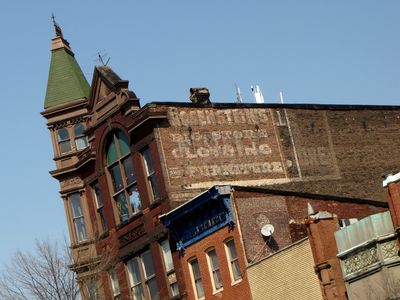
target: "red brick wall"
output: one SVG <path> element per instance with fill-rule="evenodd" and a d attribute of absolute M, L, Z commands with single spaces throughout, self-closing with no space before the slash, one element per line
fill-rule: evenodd
<path fill-rule="evenodd" d="M 375 206 L 371 204 L 364 204 L 348 202 L 343 202 L 336 200 L 307 198 L 298 196 L 277 195 L 240 191 L 235 191 L 234 196 L 239 220 L 248 262 L 254 262 L 272 253 L 289 245 L 298 238 L 305 236 L 305 231 L 301 235 L 301 224 L 307 216 L 307 202 L 311 204 L 315 211 L 328 211 L 338 215 L 338 219 L 361 218 L 369 215 L 388 210 L 383 206 Z M 269 243 L 260 233 L 261 227 L 269 222 L 276 229 Z M 298 224 L 297 233 L 293 233 L 294 230 L 290 223 Z"/>
<path fill-rule="evenodd" d="M 121 291 L 122 299 L 130 299 L 130 287 L 124 262 L 129 257 L 147 249 L 151 248 L 156 277 L 161 299 L 170 299 L 169 288 L 165 274 L 163 262 L 158 243 L 159 238 L 167 238 L 165 230 L 159 221 L 158 216 L 170 210 L 170 204 L 166 199 L 167 195 L 161 169 L 160 158 L 157 151 L 157 145 L 151 132 L 144 136 L 142 131 L 142 140 L 134 139 L 131 135 L 132 156 L 138 188 L 143 209 L 143 213 L 133 217 L 125 224 L 117 225 L 114 217 L 113 200 L 109 187 L 104 162 L 104 152 L 105 142 L 110 132 L 114 129 L 119 129 L 129 136 L 126 129 L 128 120 L 121 112 L 113 116 L 112 121 L 108 124 L 103 124 L 94 130 L 94 137 L 92 141 L 92 146 L 96 150 L 96 161 L 84 175 L 87 184 L 86 189 L 90 219 L 95 228 L 96 238 L 101 234 L 94 201 L 89 184 L 95 180 L 99 181 L 102 193 L 106 217 L 108 221 L 109 232 L 97 241 L 97 249 L 100 254 L 106 249 L 112 249 L 110 256 L 116 256 L 115 262 L 123 259 L 116 266 Z M 142 156 L 140 152 L 145 146 L 149 147 L 153 161 L 158 182 L 158 186 L 161 198 L 157 204 L 152 202 L 152 192 L 148 184 Z M 106 298 L 111 300 L 111 292 L 110 288 L 105 288 Z M 102 285 L 109 287 L 108 277 L 104 277 Z M 121 238 L 126 241 L 121 243 Z"/>
<path fill-rule="evenodd" d="M 348 109 L 314 107 L 310 105 L 308 109 L 289 107 L 285 109 L 278 107 L 243 107 L 231 104 L 211 107 L 181 106 L 154 106 L 154 111 L 168 113 L 169 125 L 160 127 L 159 149 L 164 158 L 162 162 L 170 199 L 178 201 L 186 201 L 192 197 L 200 190 L 204 190 L 216 183 L 261 186 L 273 186 L 278 189 L 379 200 L 385 201 L 381 181 L 381 176 L 400 168 L 400 163 L 396 159 L 400 154 L 400 142 L 397 137 L 397 133 L 400 128 L 400 109 Z"/>
<path fill-rule="evenodd" d="M 188 262 L 192 258 L 197 257 L 199 263 L 202 280 L 205 293 L 205 299 L 224 299 L 228 300 L 235 299 L 251 299 L 248 281 L 245 270 L 244 254 L 237 227 L 230 231 L 229 231 L 227 226 L 223 228 L 190 246 L 186 249 L 184 256 L 180 258 L 182 266 L 182 273 L 184 282 L 186 283 L 188 299 L 196 299 L 195 292 L 190 273 L 190 266 Z M 236 249 L 239 260 L 240 269 L 242 273 L 242 280 L 234 285 L 231 285 L 231 277 L 229 269 L 229 261 L 225 249 L 224 242 L 231 238 L 234 239 Z M 221 273 L 223 286 L 223 290 L 213 295 L 213 290 L 210 273 L 207 260 L 207 255 L 206 251 L 215 248 Z"/>

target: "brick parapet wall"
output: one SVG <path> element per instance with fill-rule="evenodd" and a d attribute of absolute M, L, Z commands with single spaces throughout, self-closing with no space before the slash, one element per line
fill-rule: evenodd
<path fill-rule="evenodd" d="M 370 203 L 357 202 L 357 200 L 350 202 L 326 199 L 320 199 L 302 196 L 289 196 L 257 192 L 235 191 L 234 193 L 235 203 L 240 224 L 246 256 L 247 262 L 254 262 L 292 244 L 297 239 L 304 237 L 306 233 L 303 222 L 307 214 L 307 203 L 311 204 L 315 211 L 329 211 L 337 215 L 338 219 L 361 218 L 369 215 L 387 210 L 386 206 L 380 204 L 375 206 Z M 266 239 L 262 236 L 260 231 L 263 225 L 271 223 L 275 229 L 272 240 L 266 244 Z"/>

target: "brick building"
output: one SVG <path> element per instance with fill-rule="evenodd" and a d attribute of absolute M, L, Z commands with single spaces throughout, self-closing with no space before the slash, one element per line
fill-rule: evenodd
<path fill-rule="evenodd" d="M 301 193 L 240 186 L 216 186 L 167 213 L 161 216 L 161 221 L 167 228 L 180 253 L 179 260 L 183 277 L 178 279 L 186 282 L 188 299 L 266 299 L 275 300 L 284 299 L 288 300 L 303 299 L 322 299 L 345 299 L 345 287 L 341 276 L 339 262 L 335 263 L 339 274 L 330 271 L 326 263 L 338 253 L 333 232 L 339 229 L 340 221 L 343 227 L 350 220 L 354 221 L 387 210 L 387 204 L 377 201 Z M 312 224 L 307 227 L 304 221 L 309 206 L 322 211 L 331 210 L 327 217 L 331 221 L 328 227 Z M 269 236 L 265 236 L 262 230 L 268 225 L 275 229 Z M 330 281 L 324 282 L 325 278 L 335 277 L 328 274 L 337 276 L 335 284 Z M 324 214 L 318 212 L 317 217 L 322 220 Z M 333 294 L 340 294 L 343 298 L 332 297 Z"/>
<path fill-rule="evenodd" d="M 75 263 L 72 267 L 77 274 L 85 298 L 126 299 L 136 297 L 168 299 L 190 297 L 192 285 L 186 281 L 181 258 L 167 229 L 160 222 L 159 217 L 216 185 L 237 185 L 237 205 L 244 213 L 238 215 L 238 222 L 250 222 L 251 216 L 244 212 L 250 206 L 238 200 L 251 187 L 252 197 L 244 197 L 252 206 L 267 210 L 277 209 L 272 216 L 286 233 L 277 244 L 289 246 L 300 238 L 303 231 L 287 226 L 293 215 L 294 219 L 304 217 L 306 202 L 299 195 L 332 195 L 330 199 L 368 199 L 363 202 L 324 201 L 339 210 L 363 208 L 370 201 L 374 210 L 386 206 L 379 180 L 380 176 L 400 167 L 398 160 L 400 145 L 397 135 L 400 128 L 400 107 L 370 106 L 212 103 L 195 90 L 192 98 L 197 103 L 149 103 L 142 107 L 137 96 L 128 88 L 128 81 L 122 79 L 108 66 L 95 66 L 92 82 L 88 84 L 60 28 L 56 25 L 56 36 L 52 39 L 50 68 L 43 115 L 46 119 L 53 146 L 56 168 L 49 173 L 60 182 L 60 193 L 64 203 Z M 248 262 L 256 250 L 258 241 L 254 233 L 244 230 L 244 247 Z M 258 201 L 266 194 L 254 195 L 266 187 L 285 194 L 272 197 L 273 201 Z M 297 196 L 289 193 L 295 191 Z"/>
<path fill-rule="evenodd" d="M 323 299 L 331 300 L 335 299 L 339 300 L 390 299 L 400 299 L 400 260 L 399 225 L 400 205 L 399 188 L 400 172 L 386 177 L 383 182 L 389 205 L 389 210 L 369 215 L 360 220 L 353 218 L 348 222 L 344 223 L 345 227 L 339 228 L 338 215 L 327 211 L 315 213 L 311 212 L 305 222 L 312 252 L 314 268 L 318 275 Z"/>

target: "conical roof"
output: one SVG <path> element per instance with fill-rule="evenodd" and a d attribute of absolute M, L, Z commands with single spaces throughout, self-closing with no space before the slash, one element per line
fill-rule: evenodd
<path fill-rule="evenodd" d="M 71 50 L 67 41 L 63 38 L 61 30 L 57 24 L 56 31 L 56 37 L 52 39 L 52 50 L 51 60 L 44 106 L 45 109 L 57 105 L 63 104 L 73 100 L 84 98 L 88 98 L 90 87 L 84 75 Z"/>

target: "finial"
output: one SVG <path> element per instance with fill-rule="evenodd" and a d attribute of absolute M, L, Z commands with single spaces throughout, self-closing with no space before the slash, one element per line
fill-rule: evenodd
<path fill-rule="evenodd" d="M 313 215 L 314 214 L 314 210 L 310 203 L 308 201 L 307 208 L 307 212 L 308 216 Z"/>
<path fill-rule="evenodd" d="M 52 19 L 55 30 L 56 36 L 63 38 L 63 36 L 61 28 L 57 23 L 55 20 L 55 17 L 53 12 L 52 15 L 51 19 Z"/>

